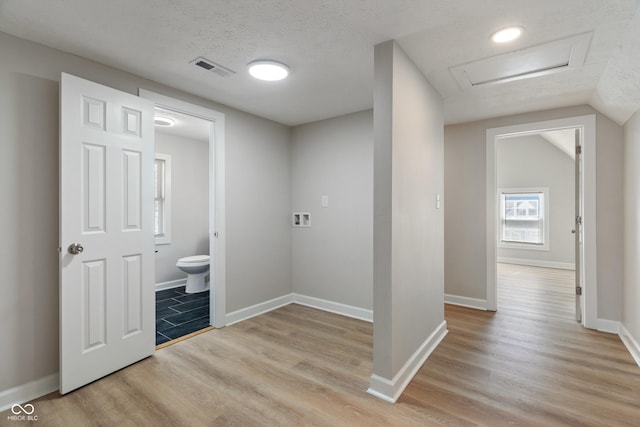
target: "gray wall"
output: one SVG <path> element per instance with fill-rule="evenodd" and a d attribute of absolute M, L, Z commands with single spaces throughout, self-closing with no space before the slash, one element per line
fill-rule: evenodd
<path fill-rule="evenodd" d="M 621 321 L 622 293 L 623 233 L 623 176 L 624 154 L 624 135 L 623 128 L 598 112 L 596 124 L 596 180 L 597 262 L 598 304 L 598 318 L 617 321 Z"/>
<path fill-rule="evenodd" d="M 311 212 L 311 228 L 292 228 L 292 257 L 293 291 L 300 294 L 371 310 L 373 305 L 373 113 L 371 110 L 295 127 L 292 132 L 292 211 Z M 329 207 L 321 208 L 321 197 L 327 195 L 329 200 Z"/>
<path fill-rule="evenodd" d="M 225 116 L 226 136 L 226 220 L 227 233 L 226 250 L 226 309 L 228 313 L 288 294 L 292 290 L 291 271 L 291 237 L 290 214 L 291 210 L 290 129 L 245 113 L 238 113 Z"/>
<path fill-rule="evenodd" d="M 497 167 L 497 187 L 511 189 L 520 188 L 545 187 L 549 189 L 549 200 L 545 201 L 549 209 L 549 217 L 545 219 L 545 226 L 549 226 L 549 251 L 537 250 L 517 249 L 498 247 L 498 257 L 529 261 L 533 264 L 553 266 L 559 264 L 575 264 L 575 239 L 571 231 L 574 227 L 575 219 L 575 183 L 574 161 L 571 157 L 538 135 L 529 135 L 501 139 L 496 143 Z"/>
<path fill-rule="evenodd" d="M 622 128 L 587 105 L 504 117 L 462 124 L 445 126 L 445 192 L 447 196 L 447 205 L 445 221 L 445 293 L 469 298 L 486 299 L 486 212 L 485 187 L 486 129 L 591 114 L 596 114 L 597 244 L 598 318 L 620 321 L 622 270 L 622 185 L 623 139 Z M 467 221 L 463 214 L 471 209 L 478 212 L 473 221 Z"/>
<path fill-rule="evenodd" d="M 635 340 L 636 344 L 640 342 L 640 214 L 638 208 L 640 204 L 640 112 L 638 112 L 625 124 L 624 167 L 624 277 L 623 291 L 622 324 Z"/>
<path fill-rule="evenodd" d="M 227 251 L 226 255 L 227 285 L 227 310 L 231 311 L 291 293 L 291 232 L 289 218 L 291 208 L 290 155 L 290 128 L 157 84 L 128 73 L 72 55 L 0 33 L 0 139 L 3 151 L 0 161 L 0 198 L 2 205 L 0 220 L 6 227 L 0 243 L 3 296 L 0 301 L 0 392 L 58 372 L 58 194 L 59 81 L 61 72 L 67 72 L 136 95 L 140 87 L 207 107 L 224 113 L 226 121 Z"/>
<path fill-rule="evenodd" d="M 386 42 L 375 46 L 374 129 L 374 375 L 391 381 L 409 359 L 427 339 L 444 322 L 443 285 L 443 248 L 444 242 L 443 209 L 435 210 L 436 193 L 443 194 L 443 100 L 395 42 Z"/>
<path fill-rule="evenodd" d="M 188 276 L 176 267 L 177 260 L 183 257 L 204 254 L 209 254 L 209 148 L 209 140 L 197 140 L 155 131 L 156 152 L 171 155 L 171 244 L 156 245 L 155 263 L 156 283 L 160 283 L 184 278 Z"/>

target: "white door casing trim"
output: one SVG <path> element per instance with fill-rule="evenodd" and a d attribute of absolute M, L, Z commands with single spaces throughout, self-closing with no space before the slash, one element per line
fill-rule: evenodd
<path fill-rule="evenodd" d="M 579 128 L 583 130 L 583 188 L 582 192 L 584 237 L 583 244 L 584 251 L 583 274 L 583 284 L 584 308 L 583 325 L 588 328 L 597 329 L 597 260 L 596 237 L 596 114 L 587 115 L 487 129 L 486 134 L 486 228 L 487 232 L 486 249 L 487 273 L 486 280 L 487 310 L 497 310 L 497 274 L 496 270 L 497 256 L 497 229 L 496 218 L 497 214 L 496 191 L 497 186 L 496 175 L 496 139 L 500 137 L 539 132 L 543 130 L 548 130 L 572 128 Z"/>
<path fill-rule="evenodd" d="M 139 89 L 140 97 L 154 101 L 156 106 L 209 121 L 212 123 L 209 139 L 209 180 L 210 184 L 209 205 L 209 222 L 210 226 L 209 235 L 212 277 L 210 313 L 211 324 L 218 328 L 226 326 L 226 278 L 225 261 L 226 239 L 225 194 L 225 115 L 217 111 L 147 90 Z"/>

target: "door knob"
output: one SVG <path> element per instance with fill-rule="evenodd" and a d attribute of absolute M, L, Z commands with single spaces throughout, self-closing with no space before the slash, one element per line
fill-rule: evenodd
<path fill-rule="evenodd" d="M 75 255 L 82 253 L 84 249 L 82 245 L 79 243 L 72 243 L 68 248 L 68 253 Z"/>

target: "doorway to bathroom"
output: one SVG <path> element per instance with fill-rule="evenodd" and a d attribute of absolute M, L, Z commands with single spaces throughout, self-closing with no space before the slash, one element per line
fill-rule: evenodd
<path fill-rule="evenodd" d="M 213 328 L 224 326 L 224 168 L 224 115 L 208 109 L 140 89 L 140 96 L 156 101 L 154 203 L 156 302 L 156 345 L 160 348 Z"/>
<path fill-rule="evenodd" d="M 209 121 L 162 108 L 156 106 L 155 113 L 154 213 L 156 306 L 156 346 L 202 330 L 210 325 L 209 224 L 209 186 L 208 179 Z M 187 286 L 188 277 L 192 277 L 195 286 Z"/>

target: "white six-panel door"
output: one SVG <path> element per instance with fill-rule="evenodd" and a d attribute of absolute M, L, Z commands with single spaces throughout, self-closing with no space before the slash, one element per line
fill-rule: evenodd
<path fill-rule="evenodd" d="M 66 393 L 153 354 L 155 347 L 153 190 L 154 135 L 153 122 L 154 106 L 153 102 L 66 74 L 61 76 L 60 130 L 60 393 Z"/>

